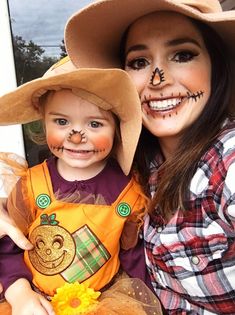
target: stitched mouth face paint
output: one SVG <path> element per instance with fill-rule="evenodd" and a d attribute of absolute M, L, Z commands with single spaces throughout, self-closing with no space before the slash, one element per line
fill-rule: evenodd
<path fill-rule="evenodd" d="M 156 67 L 155 70 L 154 70 L 150 80 L 150 84 L 154 86 L 158 86 L 159 85 L 163 82 L 165 81 L 164 75 L 164 71 L 159 69 L 160 68 Z"/>
<path fill-rule="evenodd" d="M 59 152 L 59 151 L 63 152 L 64 149 L 63 142 L 60 136 L 57 135 L 59 134 L 49 133 L 51 134 L 47 134 L 47 142 L 48 146 L 52 152 L 53 151 Z"/>
<path fill-rule="evenodd" d="M 204 92 L 202 91 L 198 91 L 194 93 L 188 93 L 190 92 L 185 93 L 188 95 L 182 97 L 180 92 L 177 96 L 171 95 L 171 97 L 165 97 L 161 94 L 161 98 L 153 98 L 150 94 L 149 97 L 144 96 L 144 100 L 142 103 L 147 105 L 150 110 L 157 112 L 166 112 L 174 110 L 181 105 L 182 102 L 186 99 L 191 99 L 195 101 L 196 102 L 201 98 L 203 97 Z M 164 119 L 164 114 L 163 117 Z"/>
<path fill-rule="evenodd" d="M 192 98 L 195 102 L 201 98 L 202 97 L 203 97 L 204 92 L 202 91 L 198 91 L 194 93 L 192 93 L 192 94 L 188 92 L 187 95 L 188 99 Z"/>
<path fill-rule="evenodd" d="M 142 103 L 146 110 L 146 105 L 149 110 L 147 110 L 147 112 L 151 111 L 158 112 L 167 112 L 176 109 L 183 101 L 187 97 L 182 97 L 180 93 L 176 96 L 173 95 L 173 94 L 169 97 L 164 97 L 164 95 L 162 93 L 160 98 L 155 98 L 150 95 L 148 97 L 144 96 L 144 100 Z"/>
<path fill-rule="evenodd" d="M 69 134 L 68 138 L 67 140 L 72 143 L 77 144 L 82 143 L 80 142 L 84 142 L 85 138 L 85 133 L 83 132 L 81 131 L 83 130 L 77 131 L 73 129 Z"/>
<path fill-rule="evenodd" d="M 59 152 L 59 151 L 63 152 L 64 148 L 64 146 L 55 146 L 51 145 L 50 147 L 51 151 L 55 151 Z"/>

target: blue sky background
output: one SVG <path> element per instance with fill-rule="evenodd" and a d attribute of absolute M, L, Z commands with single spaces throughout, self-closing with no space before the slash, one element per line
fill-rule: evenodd
<path fill-rule="evenodd" d="M 64 35 L 64 27 L 67 20 L 72 14 L 93 1 L 91 0 L 8 0 L 11 20 L 12 30 L 14 35 L 22 36 L 24 40 L 28 41 L 31 40 L 36 44 L 40 46 L 44 49 L 47 56 L 57 57 L 60 53 L 60 47 L 43 47 L 44 45 L 59 46 Z"/>
<path fill-rule="evenodd" d="M 34 43 L 42 46 L 46 45 L 59 46 L 64 35 L 64 27 L 67 20 L 71 15 L 86 5 L 94 1 L 95 0 L 8 0 L 12 25 L 12 30 L 14 35 L 22 36 L 26 41 L 33 40 Z M 46 50 L 45 54 L 49 56 L 57 56 L 61 53 L 59 47 L 49 48 L 41 47 Z M 225 9 L 235 8 L 235 0 L 222 0 Z"/>

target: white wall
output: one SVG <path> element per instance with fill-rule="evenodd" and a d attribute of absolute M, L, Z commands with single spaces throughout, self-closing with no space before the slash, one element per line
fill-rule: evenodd
<path fill-rule="evenodd" d="M 16 86 L 16 80 L 12 47 L 10 27 L 8 11 L 7 0 L 0 0 L 0 41 L 1 45 L 0 70 L 0 95 L 1 95 L 15 88 Z M 14 152 L 24 156 L 24 150 L 22 133 L 22 129 L 21 125 L 16 125 L 12 126 L 0 126 L 0 151 L 5 151 Z"/>
<path fill-rule="evenodd" d="M 5 93 L 16 88 L 16 80 L 13 54 L 12 47 L 11 35 L 8 9 L 7 0 L 0 0 L 0 64 L 0 96 Z M 0 126 L 0 152 L 13 152 L 18 154 L 22 156 L 25 156 L 23 140 L 22 127 L 21 125 L 14 125 L 10 126 Z M 4 194 L 1 188 L 2 186 L 0 182 L 0 196 L 3 196 Z"/>

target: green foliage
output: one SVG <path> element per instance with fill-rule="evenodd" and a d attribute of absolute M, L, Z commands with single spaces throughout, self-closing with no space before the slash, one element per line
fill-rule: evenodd
<path fill-rule="evenodd" d="M 36 44 L 31 40 L 27 43 L 21 36 L 14 36 L 13 39 L 14 55 L 17 81 L 17 85 L 20 85 L 31 80 L 42 76 L 50 66 L 59 60 L 58 58 L 43 56 L 44 51 L 41 47 Z"/>
<path fill-rule="evenodd" d="M 67 55 L 67 54 L 65 46 L 64 40 L 64 38 L 61 42 L 60 46 L 61 52 L 60 54 L 61 58 L 68 56 Z"/>
<path fill-rule="evenodd" d="M 48 57 L 43 55 L 45 51 L 40 46 L 36 44 L 31 40 L 27 43 L 21 36 L 13 36 L 13 41 L 15 64 L 17 83 L 18 86 L 29 81 L 40 77 L 55 63 L 62 58 L 66 50 L 61 47 L 61 58 Z M 31 132 L 35 135 L 40 134 L 42 129 L 42 125 L 40 121 L 27 124 L 26 123 L 23 127 L 24 140 L 26 152 L 26 157 L 30 167 L 41 162 L 48 156 L 48 149 L 46 145 L 39 146 L 34 143 L 31 139 Z"/>

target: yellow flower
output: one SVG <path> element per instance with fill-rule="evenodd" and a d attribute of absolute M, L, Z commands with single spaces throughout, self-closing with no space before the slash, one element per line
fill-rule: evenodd
<path fill-rule="evenodd" d="M 76 283 L 66 283 L 62 287 L 57 289 L 56 293 L 53 297 L 51 302 L 55 311 L 56 315 L 73 315 L 84 314 L 90 310 L 98 303 L 97 299 L 101 293 L 90 288 L 84 284 Z"/>

